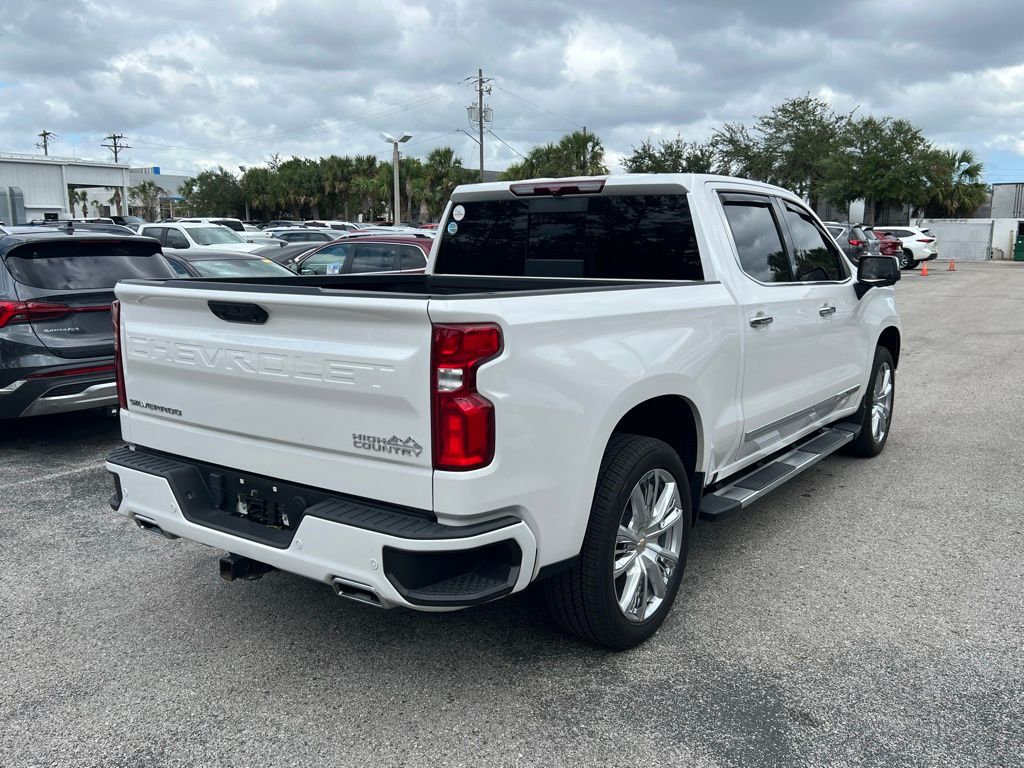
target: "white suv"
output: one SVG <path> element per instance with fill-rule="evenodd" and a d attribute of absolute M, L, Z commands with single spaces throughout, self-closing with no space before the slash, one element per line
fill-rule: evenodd
<path fill-rule="evenodd" d="M 175 222 L 177 223 L 148 224 L 139 228 L 139 235 L 153 237 L 159 241 L 164 250 L 172 252 L 195 248 L 216 249 L 239 252 L 251 252 L 266 245 L 266 242 L 254 243 L 249 242 L 242 236 L 225 226 L 217 224 Z"/>
<path fill-rule="evenodd" d="M 938 247 L 936 238 L 928 229 L 917 227 L 896 225 L 898 226 L 875 226 L 874 231 L 879 232 L 885 232 L 903 241 L 903 253 L 899 260 L 901 269 L 915 269 L 920 262 L 933 260 L 938 257 Z"/>

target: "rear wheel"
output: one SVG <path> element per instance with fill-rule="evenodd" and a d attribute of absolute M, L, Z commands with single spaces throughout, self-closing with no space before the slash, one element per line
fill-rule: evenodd
<path fill-rule="evenodd" d="M 908 249 L 904 249 L 898 258 L 899 258 L 899 265 L 901 269 L 906 270 L 914 269 L 917 265 L 917 263 L 913 258 L 912 252 Z"/>
<path fill-rule="evenodd" d="M 615 649 L 625 649 L 642 643 L 660 627 L 676 596 L 687 556 L 691 519 L 688 476 L 676 452 L 662 440 L 632 435 L 614 435 L 602 461 L 588 526 L 579 559 L 571 569 L 549 579 L 544 588 L 553 617 L 562 628 L 589 641 Z"/>
<path fill-rule="evenodd" d="M 895 393 L 895 368 L 891 353 L 885 347 L 877 347 L 868 388 L 854 418 L 860 421 L 861 429 L 857 438 L 845 446 L 846 452 L 856 456 L 869 457 L 876 456 L 883 450 L 890 432 Z"/>

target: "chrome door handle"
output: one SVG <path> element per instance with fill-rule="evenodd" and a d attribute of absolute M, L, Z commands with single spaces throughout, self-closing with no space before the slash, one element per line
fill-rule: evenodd
<path fill-rule="evenodd" d="M 827 304 L 819 309 L 819 316 L 826 317 L 835 313 L 837 307 Z"/>
<path fill-rule="evenodd" d="M 769 325 L 773 322 L 773 317 L 762 312 L 758 312 L 757 314 L 749 319 L 749 326 L 756 328 L 765 327 Z"/>

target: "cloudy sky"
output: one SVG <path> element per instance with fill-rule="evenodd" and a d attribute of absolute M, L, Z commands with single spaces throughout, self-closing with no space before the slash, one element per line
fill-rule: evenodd
<path fill-rule="evenodd" d="M 0 0 L 0 152 L 36 153 L 37 134 L 44 128 L 60 135 L 50 154 L 107 159 L 102 136 L 113 131 L 128 136 L 127 162 L 191 174 L 218 164 L 231 168 L 262 163 L 272 153 L 313 157 L 333 153 L 390 155 L 378 132 L 410 131 L 407 154 L 424 157 L 434 146 L 452 145 L 471 168 L 478 164 L 476 144 L 458 129 L 469 129 L 465 107 L 476 98 L 468 78 L 481 66 L 492 80 L 493 134 L 485 137 L 486 166 L 500 171 L 531 146 L 585 125 L 603 138 L 612 165 L 645 137 L 704 139 L 723 121 L 747 121 L 785 98 L 810 93 L 828 98 L 840 109 L 909 118 L 941 146 L 972 147 L 987 161 L 989 181 L 1024 180 L 1024 49 L 1019 0 L 897 0 L 850 2 L 735 0 L 631 0 L 572 2 L 555 0 L 199 0 L 112 2 Z"/>

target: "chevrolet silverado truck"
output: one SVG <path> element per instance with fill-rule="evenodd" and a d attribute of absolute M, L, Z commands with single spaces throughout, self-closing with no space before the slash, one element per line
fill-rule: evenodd
<path fill-rule="evenodd" d="M 820 222 L 799 198 L 780 188 L 735 178 L 695 175 L 627 175 L 461 186 L 451 196 L 425 274 L 123 281 L 116 287 L 117 378 L 124 445 L 106 460 L 117 486 L 110 505 L 145 530 L 226 550 L 219 567 L 224 578 L 254 577 L 277 568 L 331 585 L 339 596 L 381 607 L 450 610 L 494 600 L 541 581 L 557 624 L 590 641 L 620 650 L 642 642 L 661 626 L 678 592 L 694 524 L 730 517 L 838 449 L 866 458 L 882 451 L 889 435 L 901 338 L 893 288 L 900 271 L 892 256 L 864 256 L 854 270 Z"/>

